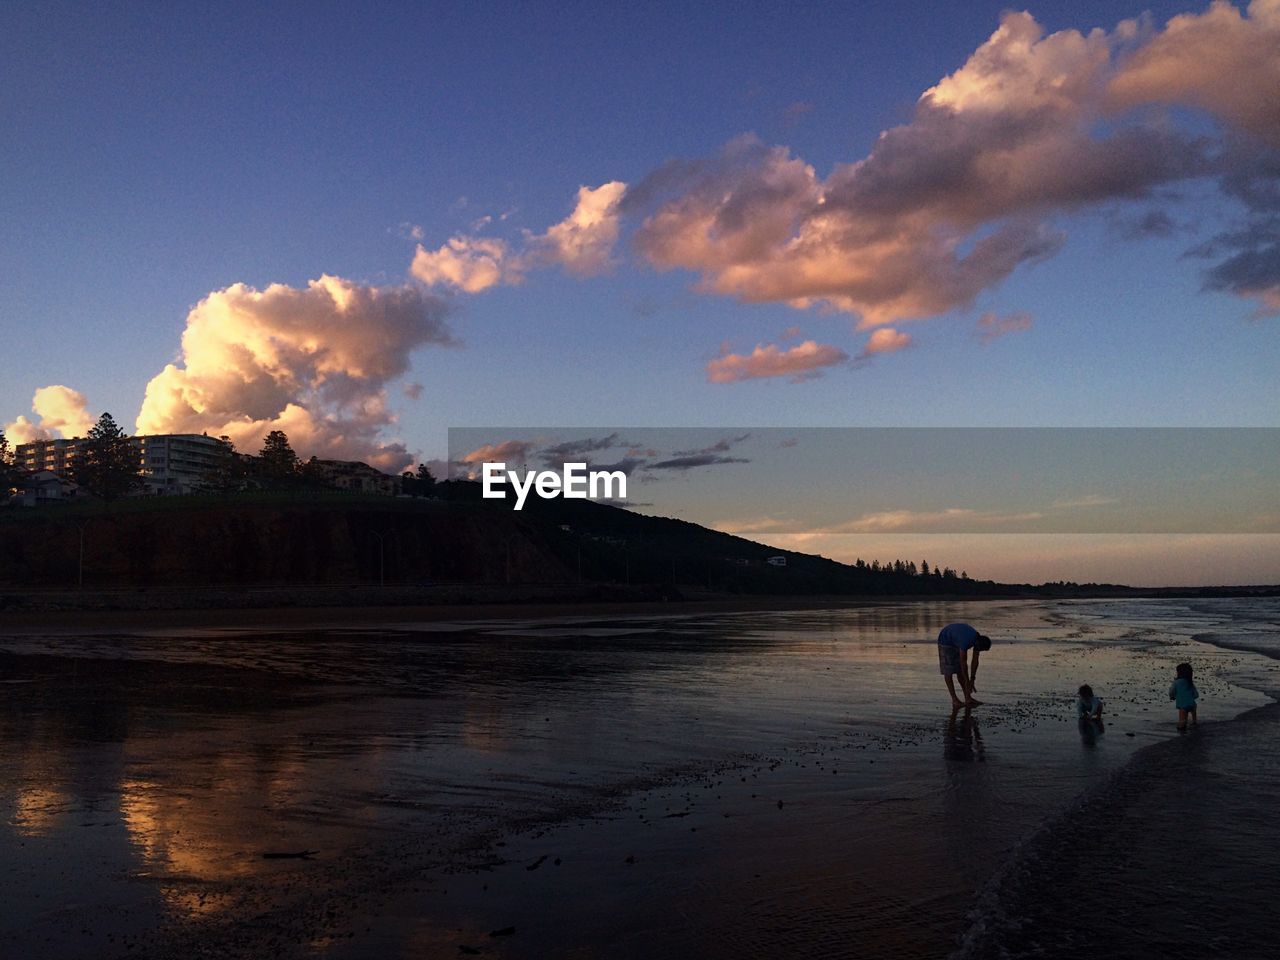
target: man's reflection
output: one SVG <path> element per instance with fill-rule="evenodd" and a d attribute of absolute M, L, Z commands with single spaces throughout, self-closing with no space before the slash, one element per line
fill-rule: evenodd
<path fill-rule="evenodd" d="M 954 708 L 951 712 L 944 736 L 944 758 L 949 761 L 978 762 L 984 761 L 984 746 L 977 720 L 969 709 Z"/>

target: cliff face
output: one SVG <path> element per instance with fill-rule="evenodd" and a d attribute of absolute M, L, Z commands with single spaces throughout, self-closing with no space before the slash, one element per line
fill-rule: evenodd
<path fill-rule="evenodd" d="M 65 587 L 77 584 L 83 537 L 83 578 L 85 587 L 140 587 L 182 585 L 340 583 L 370 582 L 405 583 L 462 580 L 478 583 L 569 581 L 570 573 L 548 549 L 538 530 L 505 513 L 453 509 L 444 504 L 371 506 L 323 505 L 272 506 L 194 502 L 189 508 L 107 513 L 87 517 L 59 515 L 56 507 L 0 525 L 0 585 L 29 587 Z"/>

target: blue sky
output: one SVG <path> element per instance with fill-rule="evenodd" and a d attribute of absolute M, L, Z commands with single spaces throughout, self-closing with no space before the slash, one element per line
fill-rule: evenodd
<path fill-rule="evenodd" d="M 628 203 L 672 159 L 732 167 L 725 145 L 752 133 L 760 145 L 732 176 L 769 172 L 761 151 L 781 147 L 833 196 L 834 171 L 870 156 L 882 131 L 911 125 L 932 136 L 917 111 L 920 95 L 962 68 L 1001 26 L 1002 3 L 768 4 L 420 4 L 128 5 L 8 4 L 0 8 L 0 324 L 8 348 L 0 382 L 0 422 L 35 424 L 33 392 L 58 384 L 84 395 L 84 416 L 107 410 L 132 429 L 148 383 L 172 362 L 185 390 L 195 378 L 180 341 L 191 310 L 215 292 L 248 285 L 204 311 L 205 330 L 265 307 L 254 295 L 275 283 L 300 292 L 324 273 L 359 288 L 413 287 L 415 302 L 370 306 L 392 325 L 379 373 L 308 369 L 296 398 L 285 387 L 204 420 L 296 426 L 303 454 L 312 429 L 321 455 L 381 451 L 384 460 L 443 457 L 448 426 L 628 423 L 681 426 L 949 426 L 1278 425 L 1280 348 L 1265 292 L 1204 291 L 1205 273 L 1231 254 L 1225 247 L 1188 257 L 1216 235 L 1265 225 L 1267 205 L 1224 193 L 1222 163 L 1176 176 L 1155 172 L 1135 188 L 978 215 L 955 230 L 962 251 L 1009 224 L 1032 220 L 1055 246 L 980 284 L 973 296 L 898 318 L 818 300 L 803 308 L 744 286 L 697 256 L 664 270 L 636 239 L 661 201 L 627 210 L 604 264 L 581 272 L 541 237 L 574 212 L 578 188 L 626 183 Z M 1215 150 L 1242 138 L 1274 191 L 1275 143 L 1265 106 L 1233 101 L 1209 75 L 1202 92 L 1175 89 L 1167 70 L 1091 130 L 1102 141 L 1110 123 L 1210 138 Z M 1119 20 L 1151 13 L 1135 40 L 1112 39 L 1117 51 L 1161 43 L 1170 16 L 1205 13 L 1202 3 L 1071 3 L 1028 5 L 1043 34 L 1100 27 L 1117 39 Z M 517 279 L 472 292 L 410 274 L 417 246 L 431 254 L 454 237 L 505 242 Z M 749 357 L 760 346 L 797 363 L 808 340 L 825 360 L 800 378 L 761 375 Z M 1236 34 L 1265 36 L 1274 3 L 1238 9 Z M 1240 86 L 1266 84 L 1280 52 L 1241 67 Z M 1235 49 L 1204 20 L 1207 63 Z M 728 357 L 745 379 L 710 383 L 715 361 Z M 204 429 L 198 416 L 156 418 L 171 429 Z M 675 185 L 675 199 L 706 200 L 692 179 Z M 883 328 L 886 352 L 856 361 Z M 1275 271 L 1265 230 L 1253 253 Z M 982 315 L 1008 330 L 983 341 Z M 297 400 L 294 419 L 263 407 Z M 245 332 L 222 334 L 222 357 Z M 323 415 L 341 420 L 341 428 L 314 428 Z M 767 257 L 745 267 L 767 274 Z M 335 336 L 334 317 L 315 328 Z M 277 309 L 295 309 L 286 290 Z"/>

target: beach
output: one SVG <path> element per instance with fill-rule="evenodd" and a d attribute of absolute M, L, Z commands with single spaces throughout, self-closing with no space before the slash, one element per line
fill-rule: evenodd
<path fill-rule="evenodd" d="M 1167 956 L 1171 943 L 1246 958 L 1275 938 L 1272 803 L 1278 768 L 1275 695 L 1280 686 L 1280 601 L 1198 600 L 912 602 L 812 609 L 677 612 L 507 611 L 467 619 L 394 615 L 264 622 L 168 615 L 11 621 L 0 634 L 0 675 L 7 700 L 0 718 L 0 853 L 5 863 L 0 954 L 59 957 L 189 956 L 820 957 Z M 974 623 L 996 641 L 977 677 L 983 707 L 953 715 L 937 668 L 936 631 L 955 620 Z M 1202 728 L 1179 736 L 1166 690 L 1179 660 L 1195 663 Z M 1074 689 L 1087 681 L 1106 702 L 1106 731 L 1083 736 L 1075 721 Z"/>

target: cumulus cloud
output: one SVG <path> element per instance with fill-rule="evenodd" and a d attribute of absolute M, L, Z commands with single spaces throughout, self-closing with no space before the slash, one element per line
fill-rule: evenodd
<path fill-rule="evenodd" d="M 1245 14 L 1226 0 L 1215 0 L 1204 14 L 1185 14 L 1173 17 L 1164 30 L 1125 59 L 1107 87 L 1108 104 L 1117 109 L 1151 103 L 1184 104 L 1200 107 L 1245 132 L 1280 147 L 1280 14 L 1280 0 L 1252 0 Z"/>
<path fill-rule="evenodd" d="M 1033 319 L 1030 313 L 1024 311 L 1020 311 L 1005 316 L 1001 316 L 993 312 L 982 313 L 977 323 L 977 336 L 982 343 L 986 344 L 1011 333 L 1024 332 L 1031 329 L 1033 325 Z"/>
<path fill-rule="evenodd" d="M 912 336 L 898 331 L 890 327 L 883 327 L 873 331 L 869 337 L 862 351 L 858 356 L 858 361 L 865 361 L 877 355 L 897 352 L 908 348 L 913 342 Z"/>
<path fill-rule="evenodd" d="M 380 433 L 396 421 L 387 403 L 387 385 L 408 370 L 410 353 L 420 345 L 452 345 L 443 302 L 415 287 L 371 287 L 325 274 L 302 289 L 275 283 L 260 291 L 241 283 L 210 294 L 190 311 L 182 337 L 180 362 L 169 364 L 149 382 L 137 423 L 137 433 L 202 433 L 227 436 L 242 450 L 255 453 L 269 430 L 284 430 L 300 455 L 363 460 L 388 471 L 402 470 L 412 459 L 403 444 L 384 440 Z"/>
<path fill-rule="evenodd" d="M 706 365 L 707 380 L 712 383 L 727 383 L 751 379 L 786 376 L 794 383 L 820 376 L 824 368 L 849 361 L 849 355 L 835 346 L 819 344 L 811 339 L 785 350 L 774 344 L 759 345 L 749 354 L 734 354 L 725 347 L 720 355 Z"/>
<path fill-rule="evenodd" d="M 822 305 L 856 314 L 863 329 L 941 313 L 970 304 L 1020 266 L 1054 254 L 1064 240 L 1052 218 L 1098 203 L 1146 198 L 1162 185 L 1202 176 L 1228 174 L 1258 147 L 1224 153 L 1221 142 L 1199 130 L 1184 130 L 1146 108 L 1167 103 L 1199 105 L 1240 133 L 1271 144 L 1280 133 L 1280 0 L 1255 0 L 1245 17 L 1227 3 L 1217 3 L 1204 15 L 1175 18 L 1163 32 L 1130 20 L 1111 30 L 1045 32 L 1029 13 L 1007 13 L 995 33 L 956 71 L 923 93 L 910 122 L 884 132 L 866 158 L 837 165 L 824 179 L 786 148 L 738 137 L 714 157 L 670 163 L 634 186 L 623 206 L 645 216 L 635 236 L 636 249 L 656 268 L 695 270 L 700 289 L 753 302 L 783 302 L 798 307 Z M 1271 259 L 1236 270 L 1253 283 Z"/>
<path fill-rule="evenodd" d="M 847 311 L 863 330 L 967 307 L 1018 269 L 1054 255 L 1064 242 L 1061 215 L 1104 203 L 1149 199 L 1162 186 L 1211 175 L 1228 182 L 1280 144 L 1280 1 L 1254 0 L 1245 11 L 1218 0 L 1205 13 L 1181 15 L 1159 29 L 1147 20 L 1122 22 L 1112 29 L 1046 31 L 1029 12 L 1006 12 L 994 33 L 955 71 L 922 93 L 909 122 L 883 132 L 867 157 L 836 164 L 824 177 L 788 149 L 744 134 L 710 157 L 671 161 L 629 188 L 617 181 L 579 190 L 575 212 L 542 234 L 525 233 L 519 242 L 460 235 L 432 252 L 419 245 L 411 271 L 425 282 L 472 292 L 521 281 L 531 269 L 557 264 L 580 276 L 609 269 L 623 216 L 637 222 L 633 247 L 655 269 L 694 271 L 698 290 L 752 301 Z M 1265 245 L 1240 250 L 1206 286 L 1258 298 L 1268 310 L 1278 301 L 1274 251 Z M 762 346 L 756 359 L 726 356 L 709 374 L 731 381 L 785 361 Z M 1201 108 L 1221 123 L 1219 132 L 1160 112 L 1165 104 Z M 1136 229 L 1167 234 L 1173 222 L 1162 210 L 1148 213 Z"/>
<path fill-rule="evenodd" d="M 419 243 L 410 268 L 411 274 L 428 285 L 453 287 L 467 293 L 477 293 L 499 284 L 512 285 L 522 282 L 525 270 L 522 258 L 513 256 L 507 243 L 500 239 L 469 236 L 454 237 L 435 251 L 428 251 Z"/>
<path fill-rule="evenodd" d="M 619 232 L 619 205 L 626 191 L 626 184 L 612 180 L 595 188 L 583 186 L 578 191 L 575 208 L 569 216 L 540 234 L 526 233 L 517 247 L 501 239 L 470 235 L 456 236 L 432 252 L 418 244 L 410 269 L 411 274 L 428 285 L 452 287 L 467 293 L 477 293 L 494 286 L 519 284 L 530 270 L 556 264 L 577 277 L 593 276 L 607 271 L 615 265 L 612 258 Z M 472 225 L 476 230 L 488 224 L 488 217 Z"/>
<path fill-rule="evenodd" d="M 82 393 L 63 385 L 49 385 L 36 390 L 33 396 L 31 409 L 38 416 L 35 421 L 20 415 L 13 422 L 5 424 L 4 431 L 7 439 L 14 445 L 52 438 L 55 431 L 61 438 L 85 437 L 97 419 L 87 412 L 87 400 Z"/>
<path fill-rule="evenodd" d="M 596 188 L 580 187 L 575 208 L 568 218 L 549 228 L 543 235 L 531 239 L 531 249 L 536 260 L 557 264 L 576 276 L 592 276 L 605 272 L 613 266 L 612 255 L 619 233 L 618 205 L 627 188 L 623 182 L 611 181 Z"/>

